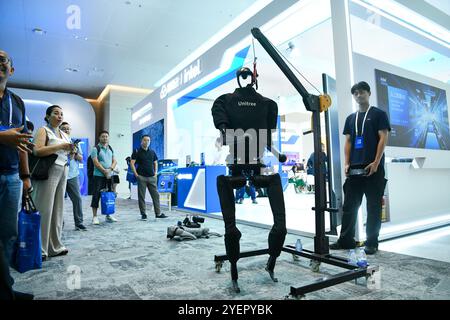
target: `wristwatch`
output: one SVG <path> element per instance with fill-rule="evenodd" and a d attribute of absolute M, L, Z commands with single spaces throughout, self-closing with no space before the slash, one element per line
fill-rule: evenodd
<path fill-rule="evenodd" d="M 23 180 L 29 178 L 31 178 L 30 174 L 20 174 L 20 179 Z"/>

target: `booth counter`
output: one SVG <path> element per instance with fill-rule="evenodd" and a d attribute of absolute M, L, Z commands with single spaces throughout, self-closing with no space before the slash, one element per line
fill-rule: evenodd
<path fill-rule="evenodd" d="M 221 212 L 220 204 L 217 189 L 216 180 L 218 176 L 226 174 L 226 166 L 196 166 L 198 167 L 178 168 L 178 189 L 177 200 L 179 209 L 185 209 L 204 213 Z"/>

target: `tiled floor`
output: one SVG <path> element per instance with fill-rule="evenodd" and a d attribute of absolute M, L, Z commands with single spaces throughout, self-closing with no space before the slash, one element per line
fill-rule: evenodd
<path fill-rule="evenodd" d="M 92 226 L 88 197 L 83 202 L 88 232 L 74 231 L 70 200 L 66 203 L 65 214 L 64 243 L 70 251 L 67 256 L 52 258 L 43 263 L 43 268 L 21 274 L 13 272 L 16 290 L 34 293 L 37 299 L 180 299 L 184 300 L 201 299 L 211 300 L 228 299 L 284 299 L 288 294 L 291 286 L 299 286 L 309 284 L 321 278 L 344 270 L 322 264 L 319 273 L 312 273 L 307 259 L 295 261 L 290 254 L 282 253 L 278 260 L 275 272 L 280 282 L 273 283 L 264 269 L 268 257 L 262 256 L 241 259 L 238 264 L 241 293 L 237 294 L 230 290 L 229 264 L 225 263 L 220 273 L 215 272 L 214 255 L 224 253 L 223 236 L 182 242 L 167 239 L 167 227 L 184 218 L 186 213 L 171 211 L 168 219 L 140 221 L 136 200 L 117 200 L 117 223 L 103 223 L 99 226 Z M 450 299 L 450 263 L 395 253 L 382 250 L 374 256 L 369 257 L 369 263 L 381 267 L 381 288 L 377 290 L 368 290 L 363 278 L 356 284 L 352 281 L 305 295 L 305 299 Z M 242 233 L 241 251 L 267 248 L 268 230 L 245 225 L 238 225 Z M 223 233 L 223 221 L 207 217 L 204 226 L 215 232 Z M 313 249 L 312 239 L 302 238 L 305 249 Z M 288 233 L 285 244 L 294 244 L 297 236 Z M 346 256 L 346 252 L 341 250 L 337 255 Z"/>

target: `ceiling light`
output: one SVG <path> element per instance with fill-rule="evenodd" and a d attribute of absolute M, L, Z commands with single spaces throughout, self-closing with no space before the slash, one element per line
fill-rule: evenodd
<path fill-rule="evenodd" d="M 78 71 L 78 69 L 74 68 L 66 68 L 65 71 L 71 73 L 79 72 Z"/>
<path fill-rule="evenodd" d="M 394 22 L 436 42 L 450 49 L 450 32 L 434 22 L 418 14 L 406 7 L 394 1 L 390 1 L 386 0 L 381 3 L 371 0 L 352 0 L 352 2 L 356 3 Z"/>
<path fill-rule="evenodd" d="M 32 29 L 32 32 L 39 35 L 42 35 L 46 34 L 46 31 L 40 28 L 36 28 Z"/>

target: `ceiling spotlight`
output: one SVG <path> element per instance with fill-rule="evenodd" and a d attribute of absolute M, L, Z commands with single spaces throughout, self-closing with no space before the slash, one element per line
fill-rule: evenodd
<path fill-rule="evenodd" d="M 286 53 L 291 57 L 299 57 L 300 55 L 300 50 L 296 47 L 294 43 L 290 41 L 288 44 L 288 48 L 286 49 Z"/>
<path fill-rule="evenodd" d="M 46 31 L 40 28 L 36 28 L 32 29 L 32 32 L 39 35 L 43 35 L 47 32 Z"/>

